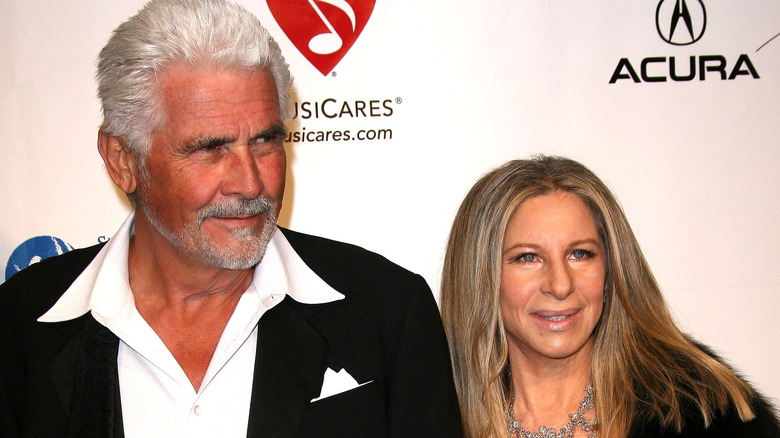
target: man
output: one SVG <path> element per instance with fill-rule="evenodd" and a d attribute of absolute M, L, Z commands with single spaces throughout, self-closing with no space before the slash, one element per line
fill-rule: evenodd
<path fill-rule="evenodd" d="M 288 117 L 290 75 L 278 47 L 252 14 L 223 0 L 152 0 L 136 15 L 117 28 L 98 59 L 98 81 L 104 116 L 97 147 L 115 184 L 130 197 L 134 211 L 109 243 L 48 259 L 15 275 L 0 288 L 0 435 L 4 437 L 382 437 L 459 437 L 460 421 L 445 339 L 434 301 L 424 279 L 360 248 L 276 228 L 284 187 L 285 161 L 283 121 Z"/>

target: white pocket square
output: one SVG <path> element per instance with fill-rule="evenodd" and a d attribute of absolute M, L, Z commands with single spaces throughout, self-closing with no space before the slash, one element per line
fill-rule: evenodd
<path fill-rule="evenodd" d="M 373 380 L 360 384 L 343 368 L 340 371 L 336 372 L 329 367 L 325 372 L 320 396 L 311 400 L 313 402 L 351 390 L 367 384 L 373 382 Z"/>

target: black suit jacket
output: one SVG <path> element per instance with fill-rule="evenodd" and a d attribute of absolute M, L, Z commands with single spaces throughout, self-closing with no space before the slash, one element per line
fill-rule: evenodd
<path fill-rule="evenodd" d="M 260 318 L 248 429 L 248 437 L 461 437 L 460 417 L 445 337 L 433 297 L 424 280 L 375 254 L 357 247 L 282 229 L 295 251 L 314 272 L 347 298 L 333 303 L 310 305 L 299 303 L 288 297 Z M 119 339 L 88 314 L 62 323 L 39 323 L 35 320 L 52 306 L 100 250 L 100 245 L 48 259 L 19 272 L 0 287 L 0 437 L 123 437 L 116 360 Z M 318 397 L 326 368 L 347 370 L 359 383 L 374 381 L 358 388 L 312 403 L 311 399 Z"/>

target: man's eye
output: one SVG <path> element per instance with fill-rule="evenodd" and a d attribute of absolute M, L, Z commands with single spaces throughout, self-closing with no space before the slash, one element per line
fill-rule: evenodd
<path fill-rule="evenodd" d="M 259 136 L 252 141 L 255 143 L 261 144 L 268 143 L 276 143 L 280 142 L 283 138 L 283 133 L 270 133 L 268 134 Z"/>
<path fill-rule="evenodd" d="M 210 151 L 214 151 L 219 149 L 225 146 L 226 143 L 223 141 L 215 140 L 213 141 L 209 141 L 204 143 L 200 145 L 197 150 L 206 151 L 206 152 Z"/>

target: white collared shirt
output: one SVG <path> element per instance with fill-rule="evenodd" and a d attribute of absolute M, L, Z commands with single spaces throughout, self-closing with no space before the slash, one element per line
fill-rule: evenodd
<path fill-rule="evenodd" d="M 117 360 L 125 437 L 246 437 L 256 350 L 257 324 L 262 315 L 289 295 L 298 302 L 312 304 L 325 303 L 343 299 L 344 295 L 334 290 L 321 279 L 302 261 L 281 232 L 274 233 L 261 263 L 255 268 L 253 282 L 244 293 L 223 332 L 199 390 L 195 391 L 185 373 L 158 336 L 136 309 L 128 278 L 128 249 L 133 227 L 132 213 L 117 232 L 51 309 L 39 318 L 39 322 L 59 322 L 76 318 L 88 312 L 98 321 L 119 337 L 120 341 Z"/>

